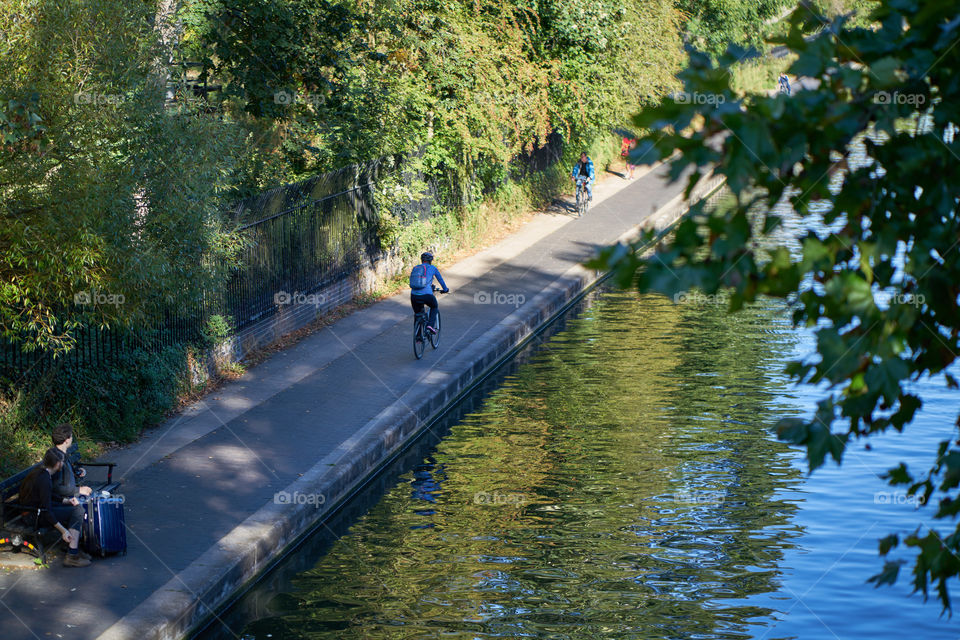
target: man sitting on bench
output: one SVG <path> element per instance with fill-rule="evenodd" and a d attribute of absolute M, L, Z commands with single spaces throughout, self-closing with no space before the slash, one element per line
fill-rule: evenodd
<path fill-rule="evenodd" d="M 46 451 L 41 466 L 34 468 L 24 480 L 20 488 L 18 502 L 23 505 L 41 509 L 39 514 L 31 514 L 29 518 L 32 525 L 34 518 L 38 519 L 37 526 L 52 526 L 59 531 L 69 547 L 64 563 L 65 567 L 84 567 L 90 565 L 90 556 L 79 549 L 80 529 L 83 519 L 83 508 L 74 504 L 52 504 L 52 476 L 62 468 L 64 454 L 56 448 L 51 448 Z"/>
<path fill-rule="evenodd" d="M 72 426 L 68 423 L 62 423 L 53 428 L 52 435 L 52 443 L 62 454 L 63 465 L 60 470 L 52 477 L 53 493 L 52 503 L 61 504 L 78 505 L 76 498 L 81 495 L 89 496 L 93 490 L 88 486 L 78 486 L 77 480 L 85 477 L 85 470 L 81 467 L 74 468 L 70 461 L 71 448 L 73 444 L 73 433 Z"/>

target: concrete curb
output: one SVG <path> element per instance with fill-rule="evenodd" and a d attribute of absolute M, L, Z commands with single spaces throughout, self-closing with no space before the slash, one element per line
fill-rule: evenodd
<path fill-rule="evenodd" d="M 286 555 L 300 539 L 307 535 L 461 396 L 513 354 L 542 327 L 603 278 L 603 274 L 575 265 L 533 298 L 491 328 L 450 361 L 431 368 L 422 380 L 430 385 L 417 385 L 390 405 L 355 434 L 282 491 L 275 494 L 274 502 L 262 507 L 129 613 L 98 637 L 102 640 L 138 638 L 153 640 L 172 640 L 188 635 L 236 597 L 262 573 Z M 687 211 L 682 193 L 619 238 L 620 242 L 632 240 L 645 228 L 667 229 Z M 692 195 L 691 202 L 708 197 L 723 184 L 723 176 L 709 176 Z"/>

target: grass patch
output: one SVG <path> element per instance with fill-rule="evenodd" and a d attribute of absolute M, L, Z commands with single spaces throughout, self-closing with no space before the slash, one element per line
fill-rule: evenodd
<path fill-rule="evenodd" d="M 778 77 L 780 72 L 785 72 L 797 57 L 792 54 L 781 58 L 763 57 L 743 61 L 734 66 L 731 70 L 732 80 L 731 84 L 735 91 L 742 95 L 753 94 L 776 93 L 778 89 Z M 790 77 L 791 85 L 796 85 L 796 77 Z"/>

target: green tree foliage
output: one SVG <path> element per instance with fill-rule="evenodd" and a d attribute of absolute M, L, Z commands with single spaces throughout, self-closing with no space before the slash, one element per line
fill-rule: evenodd
<path fill-rule="evenodd" d="M 676 5 L 689 16 L 686 23 L 687 35 L 692 44 L 701 50 L 717 55 L 724 52 L 729 42 L 744 46 L 759 47 L 763 45 L 763 38 L 767 30 L 767 22 L 777 17 L 790 2 L 783 0 L 677 0 Z"/>
<path fill-rule="evenodd" d="M 426 168 L 495 184 L 507 162 L 523 150 L 543 142 L 552 131 L 562 131 L 569 141 L 583 142 L 622 123 L 640 102 L 666 93 L 681 62 L 676 12 L 668 0 L 637 0 L 627 3 L 579 0 L 390 0 L 382 3 L 363 0 L 194 0 L 184 3 L 184 57 L 203 62 L 205 75 L 222 88 L 220 108 L 252 134 L 258 160 L 247 167 L 251 182 L 260 185 L 399 152 L 424 149 Z"/>
<path fill-rule="evenodd" d="M 763 294 L 787 300 L 797 326 L 815 327 L 819 358 L 790 363 L 788 371 L 796 381 L 830 385 L 812 419 L 783 420 L 777 427 L 781 439 L 806 446 L 811 470 L 821 466 L 829 455 L 839 463 L 849 442 L 892 429 L 903 430 L 924 402 L 910 390 L 910 382 L 933 375 L 954 391 L 959 385 L 950 370 L 960 352 L 960 260 L 959 184 L 954 179 L 960 147 L 954 135 L 960 116 L 960 20 L 955 2 L 931 3 L 918 0 L 882 0 L 870 18 L 876 29 L 848 28 L 840 18 L 810 42 L 802 37 L 818 20 L 802 9 L 792 13 L 790 33 L 782 40 L 798 57 L 790 73 L 818 81 L 818 88 L 788 96 L 738 98 L 730 89 L 730 76 L 703 54 L 692 53 L 690 67 L 682 75 L 687 92 L 714 95 L 714 100 L 681 104 L 670 100 L 635 117 L 637 125 L 657 129 L 641 145 L 665 157 L 677 149 L 683 153 L 672 163 L 673 175 L 693 167 L 692 186 L 710 166 L 725 175 L 736 205 L 712 214 L 697 206 L 652 257 L 640 260 L 626 245 L 607 250 L 596 262 L 614 269 L 621 283 L 670 295 L 697 286 L 708 294 L 730 289 L 733 310 Z M 886 478 L 933 506 L 935 519 L 955 521 L 960 505 L 960 450 L 955 439 L 941 442 L 930 470 L 892 468 Z M 912 584 L 926 595 L 933 584 L 944 607 L 949 607 L 948 582 L 960 573 L 960 528 L 946 531 L 923 528 L 902 540 L 917 551 Z M 759 242 L 784 224 L 772 208 L 782 200 L 789 202 L 801 223 L 822 218 L 833 232 L 803 232 L 796 253 L 781 245 L 763 253 Z M 895 582 L 903 560 L 889 560 L 874 582 Z M 882 541 L 880 551 L 886 557 L 901 541 L 894 535 Z M 858 145 L 867 156 L 864 164 L 849 159 Z M 724 136 L 720 146 L 707 143 L 717 133 Z"/>
<path fill-rule="evenodd" d="M 157 63 L 160 55 L 149 4 L 112 0 L 76 2 L 11 0 L 0 7 L 0 244 L 0 332 L 5 337 L 55 351 L 71 347 L 71 329 L 79 323 L 116 324 L 144 323 L 163 306 L 188 304 L 195 301 L 231 255 L 235 244 L 220 217 L 220 194 L 229 179 L 233 140 L 229 131 L 186 113 L 166 110 L 163 84 Z"/>

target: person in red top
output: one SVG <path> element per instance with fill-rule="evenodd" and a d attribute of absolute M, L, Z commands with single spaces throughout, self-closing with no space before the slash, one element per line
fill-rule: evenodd
<path fill-rule="evenodd" d="M 629 156 L 630 150 L 636 146 L 636 140 L 628 137 L 623 137 L 621 147 L 621 156 L 624 160 L 626 165 L 627 173 L 626 179 L 631 180 L 634 178 L 635 165 L 631 163 L 631 160 Z"/>
<path fill-rule="evenodd" d="M 83 510 L 76 498 L 71 498 L 69 504 L 52 504 L 53 489 L 52 476 L 60 470 L 63 464 L 63 454 L 55 447 L 47 450 L 41 464 L 33 469 L 24 480 L 20 488 L 18 500 L 22 505 L 40 509 L 36 517 L 40 526 L 49 526 L 57 529 L 69 547 L 64 562 L 65 567 L 84 567 L 90 565 L 90 556 L 79 549 L 80 529 L 83 519 Z"/>

